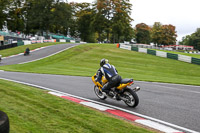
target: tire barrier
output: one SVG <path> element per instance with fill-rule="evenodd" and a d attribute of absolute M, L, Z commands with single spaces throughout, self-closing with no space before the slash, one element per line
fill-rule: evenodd
<path fill-rule="evenodd" d="M 1 111 L 0 112 L 0 133 L 9 133 L 9 127 L 10 129 L 9 123 L 9 119 L 6 113 L 5 113 Z"/>

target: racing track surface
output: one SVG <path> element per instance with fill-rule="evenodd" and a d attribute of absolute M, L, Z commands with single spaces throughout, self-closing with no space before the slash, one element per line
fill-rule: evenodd
<path fill-rule="evenodd" d="M 140 102 L 137 108 L 132 108 L 128 107 L 122 102 L 117 102 L 111 99 L 108 99 L 104 101 L 98 99 L 93 91 L 93 84 L 90 77 L 86 77 L 66 76 L 59 75 L 37 74 L 28 73 L 8 72 L 0 72 L 0 77 L 10 79 L 21 81 L 53 89 L 68 93 L 93 100 L 98 101 L 109 104 L 126 109 L 132 111 L 168 122 L 187 128 L 200 132 L 200 125 L 199 127 L 200 119 L 200 111 L 199 113 L 200 105 L 199 103 L 200 99 L 200 90 L 199 86 L 190 86 L 167 84 L 154 83 L 146 82 L 142 82 L 136 81 L 136 84 L 140 85 L 141 89 L 138 93 L 140 100 Z"/>
<path fill-rule="evenodd" d="M 60 51 L 64 49 L 69 48 L 73 46 L 80 45 L 78 44 L 58 44 L 60 45 L 56 45 L 48 46 L 36 51 L 30 52 L 30 55 L 26 56 L 23 55 L 23 54 L 12 57 L 8 57 L 4 59 L 2 59 L 1 63 L 0 61 L 0 66 L 5 65 L 9 65 L 22 63 L 30 61 L 39 59 L 45 57 L 46 57 Z M 28 45 L 27 46 L 28 48 Z"/>
<path fill-rule="evenodd" d="M 93 88 L 93 83 L 90 77 L 65 76 L 61 75 L 37 74 L 30 73 L 8 72 L 0 71 L 0 78 L 5 78 L 25 82 L 45 87 L 49 88 L 63 92 L 75 95 L 89 99 L 101 102 L 115 106 L 144 115 L 152 117 L 161 120 L 183 127 L 199 132 L 200 132 L 200 86 L 193 86 L 173 84 L 157 83 L 149 82 L 135 81 L 135 85 L 139 85 L 142 89 L 136 94 L 138 94 L 140 101 L 139 105 L 135 108 L 131 108 L 127 106 L 122 102 L 118 102 L 111 99 L 107 99 L 104 101 L 98 99 L 94 93 Z M 39 49 L 37 55 L 39 55 L 41 51 Z M 31 57 L 32 55 L 35 53 L 31 53 Z M 20 61 L 24 63 L 24 60 Z"/>

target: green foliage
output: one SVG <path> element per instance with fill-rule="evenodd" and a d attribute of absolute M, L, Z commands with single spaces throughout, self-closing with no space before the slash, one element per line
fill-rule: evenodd
<path fill-rule="evenodd" d="M 200 50 L 200 28 L 197 28 L 196 32 L 190 35 L 187 35 L 185 38 L 184 36 L 181 42 L 178 42 L 183 45 L 194 46 L 194 48 Z"/>
<path fill-rule="evenodd" d="M 92 27 L 92 23 L 94 14 L 94 10 L 90 8 L 90 4 L 88 3 L 78 3 L 75 5 L 77 9 L 75 13 L 75 15 L 77 18 L 76 23 L 77 21 L 77 30 L 79 31 L 80 35 L 79 35 L 82 40 L 86 42 L 95 42 L 95 33 Z"/>
<path fill-rule="evenodd" d="M 144 23 L 137 24 L 136 27 L 136 39 L 137 43 L 151 44 L 149 43 L 152 42 L 155 44 L 160 45 L 172 45 L 176 44 L 176 39 L 177 35 L 175 29 L 176 27 L 170 24 L 168 25 L 163 25 L 159 22 L 155 22 L 152 28 Z"/>
<path fill-rule="evenodd" d="M 6 19 L 8 23 L 8 29 L 12 31 L 18 31 L 22 32 L 26 34 L 38 34 L 43 35 L 44 32 L 49 33 L 47 32 L 60 33 L 65 35 L 69 34 L 73 37 L 77 38 L 80 37 L 83 41 L 92 42 L 96 42 L 97 40 L 101 42 L 105 41 L 114 42 L 118 42 L 129 41 L 133 38 L 134 34 L 133 29 L 131 25 L 132 18 L 130 16 L 131 10 L 131 6 L 129 0 L 119 1 L 121 0 L 97 0 L 95 4 L 85 3 L 65 3 L 58 0 L 11 0 L 7 1 L 5 0 L 1 0 L 0 3 L 1 4 L 0 11 L 0 29 Z M 98 36 L 95 35 L 98 33 Z"/>
<path fill-rule="evenodd" d="M 136 39 L 137 43 L 150 44 L 151 40 L 150 32 L 151 34 L 151 28 L 147 25 L 144 23 L 139 23 L 141 24 L 137 24 L 136 27 Z"/>
<path fill-rule="evenodd" d="M 174 26 L 170 24 L 168 25 L 162 25 L 161 31 L 162 39 L 161 44 L 164 45 L 175 45 L 176 43 L 176 39 L 177 35 L 175 30 L 175 26 Z"/>
<path fill-rule="evenodd" d="M 17 1 L 13 1 L 10 3 L 9 12 L 7 15 L 8 15 L 7 18 L 8 16 L 7 20 L 8 18 L 7 22 L 8 20 L 8 29 L 12 31 L 24 31 L 25 25 L 24 26 L 25 19 L 23 15 L 24 11 L 22 7 L 24 0 L 15 0 Z"/>
<path fill-rule="evenodd" d="M 67 3 L 59 3 L 59 2 L 54 4 L 52 10 L 51 8 L 51 12 L 53 16 L 50 22 L 50 32 L 56 33 L 60 33 L 66 35 L 67 35 L 69 27 L 70 27 L 72 20 L 72 10 L 71 5 L 70 5 Z"/>
<path fill-rule="evenodd" d="M 162 35 L 162 28 L 161 30 L 162 24 L 159 22 L 155 22 L 152 28 L 151 35 L 152 41 L 153 43 L 158 45 L 162 44 L 162 38 L 163 40 Z"/>
<path fill-rule="evenodd" d="M 7 18 L 6 10 L 7 11 L 10 4 L 10 0 L 0 0 L 0 29 L 2 29 L 4 24 L 4 20 L 5 22 Z"/>
<path fill-rule="evenodd" d="M 106 32 L 106 40 L 108 41 L 117 42 L 124 41 L 128 39 L 130 40 L 130 37 L 132 37 L 132 29 L 130 24 L 132 20 L 130 16 L 131 6 L 132 6 L 129 2 L 129 0 L 120 1 L 118 0 L 108 0 L 110 1 L 104 0 L 98 0 L 94 5 L 94 7 L 96 11 L 96 15 L 94 20 L 93 23 L 95 31 L 98 32 L 99 36 L 99 41 L 103 41 L 104 38 L 102 38 L 102 33 Z M 129 36 L 128 37 L 125 35 L 129 34 Z"/>

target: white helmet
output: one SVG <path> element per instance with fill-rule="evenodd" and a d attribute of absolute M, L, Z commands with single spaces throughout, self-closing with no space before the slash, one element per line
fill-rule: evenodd
<path fill-rule="evenodd" d="M 108 59 L 103 58 L 102 60 L 101 58 L 100 65 L 101 67 L 105 64 L 109 63 Z"/>

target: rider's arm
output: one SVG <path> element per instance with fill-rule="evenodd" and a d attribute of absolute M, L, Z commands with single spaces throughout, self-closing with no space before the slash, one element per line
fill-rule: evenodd
<path fill-rule="evenodd" d="M 101 70 L 100 68 L 97 72 L 97 81 L 100 82 L 103 75 L 102 71 Z"/>
<path fill-rule="evenodd" d="M 114 65 L 112 65 L 116 72 L 118 73 L 118 72 Z"/>

